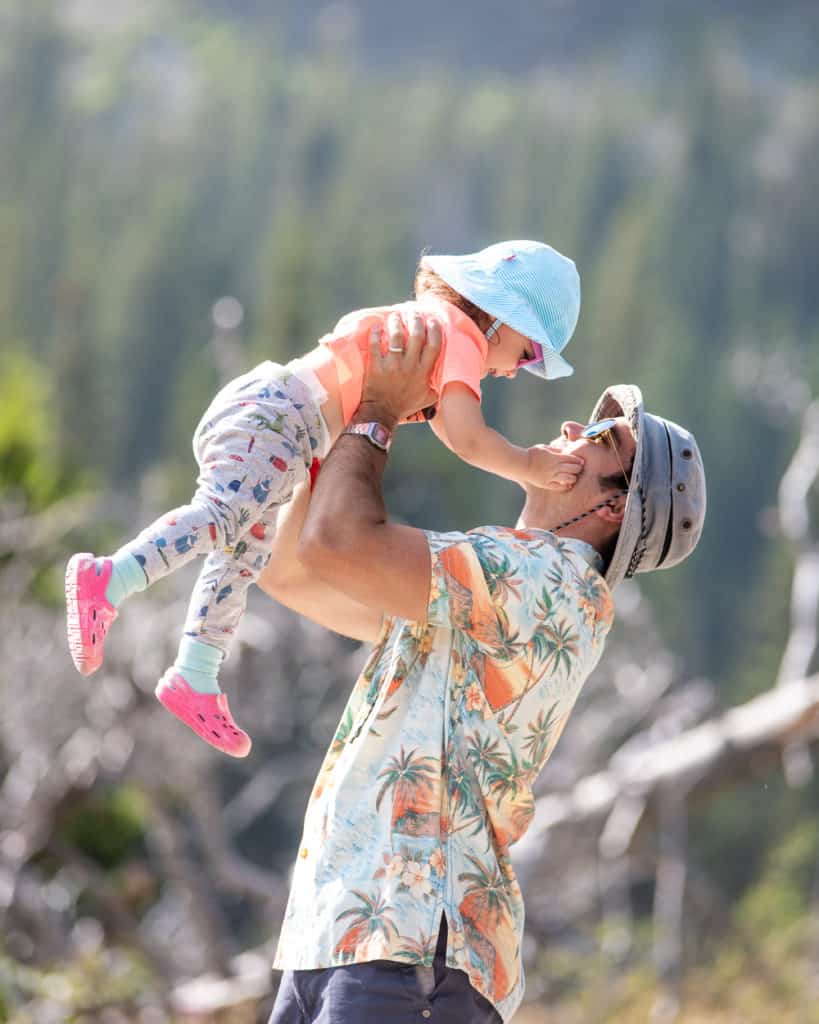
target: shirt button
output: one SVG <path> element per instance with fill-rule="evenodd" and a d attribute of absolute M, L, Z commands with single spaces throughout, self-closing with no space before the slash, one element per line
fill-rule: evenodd
<path fill-rule="evenodd" d="M 422 1012 L 421 1016 L 427 1019 L 431 1017 L 431 1010 L 425 1008 Z"/>
<path fill-rule="evenodd" d="M 309 852 L 307 847 L 302 847 L 299 854 L 302 859 L 304 859 L 308 857 Z"/>

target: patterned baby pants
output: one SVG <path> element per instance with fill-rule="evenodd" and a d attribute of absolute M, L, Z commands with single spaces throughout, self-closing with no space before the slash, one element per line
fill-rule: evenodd
<path fill-rule="evenodd" d="M 193 501 L 159 518 L 123 549 L 137 557 L 150 584 L 172 572 L 199 555 L 207 556 L 191 597 L 184 632 L 226 652 L 246 606 L 247 591 L 269 561 L 278 508 L 290 500 L 295 486 L 306 478 L 315 459 L 323 457 L 329 441 L 326 425 L 320 411 L 321 389 L 313 375 L 292 363 L 284 367 L 268 361 L 226 385 L 215 397 L 196 429 L 192 445 L 200 470 Z"/>

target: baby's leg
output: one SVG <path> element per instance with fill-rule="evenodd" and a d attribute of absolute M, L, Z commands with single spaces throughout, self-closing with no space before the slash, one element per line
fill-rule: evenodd
<path fill-rule="evenodd" d="M 122 591 L 107 595 L 115 606 L 126 596 L 166 576 L 196 557 L 222 549 L 232 549 L 239 539 L 263 518 L 266 508 L 287 501 L 292 491 L 294 479 L 305 473 L 286 435 L 270 435 L 257 439 L 252 426 L 240 415 L 233 420 L 227 420 L 207 438 L 202 448 L 197 489 L 191 503 L 164 514 L 113 555 L 114 583 L 119 572 L 122 578 Z"/>
<path fill-rule="evenodd" d="M 197 582 L 190 602 L 183 641 L 176 664 L 179 670 L 192 669 L 191 684 L 202 692 L 219 692 L 216 678 L 219 665 L 227 651 L 245 608 L 247 589 L 258 577 L 269 560 L 278 510 L 291 500 L 295 481 L 306 479 L 307 471 L 303 457 L 294 456 L 295 445 L 288 435 L 289 420 L 284 415 L 280 431 L 268 429 L 249 438 L 246 431 L 241 431 L 243 454 L 239 454 L 237 443 L 225 444 L 225 430 L 220 431 L 218 446 L 210 437 L 204 443 L 198 496 L 209 501 L 216 514 L 215 527 L 219 544 L 209 555 Z"/>
<path fill-rule="evenodd" d="M 232 548 L 216 550 L 207 557 L 192 594 L 185 625 L 185 635 L 214 647 L 226 655 L 245 608 L 249 586 L 256 581 L 271 557 L 271 547 L 276 529 L 277 507 L 270 507 L 238 541 Z"/>
<path fill-rule="evenodd" d="M 208 556 L 191 598 L 185 630 L 175 662 L 159 683 L 156 693 L 161 703 L 204 739 L 226 753 L 236 756 L 246 756 L 251 746 L 250 738 L 235 722 L 217 680 L 220 665 L 227 652 L 245 609 L 248 586 L 257 579 L 269 558 L 276 511 L 274 506 L 230 549 L 218 549 Z"/>

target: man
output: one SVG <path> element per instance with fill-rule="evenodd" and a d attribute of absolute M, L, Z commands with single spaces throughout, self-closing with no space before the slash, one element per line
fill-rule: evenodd
<path fill-rule="evenodd" d="M 426 383 L 440 344 L 440 328 L 414 321 L 406 344 L 400 323 L 390 323 L 388 352 L 373 335 L 370 369 L 360 410 L 323 465 L 301 532 L 298 553 L 304 569 L 286 579 L 261 581 L 272 595 L 338 631 L 376 643 L 341 720 L 312 792 L 275 964 L 285 972 L 270 1024 L 341 1024 L 430 1021 L 447 1024 L 509 1020 L 524 994 L 521 955 L 524 907 L 507 848 L 525 832 L 534 810 L 533 782 L 554 748 L 584 680 L 596 665 L 612 622 L 610 590 L 626 576 L 676 564 L 689 555 L 699 539 L 706 507 L 702 460 L 692 435 L 677 425 L 646 413 L 636 386 L 610 387 L 599 400 L 589 426 L 567 421 L 553 447 L 584 462 L 574 486 L 561 492 L 528 490 L 517 528 L 484 527 L 466 534 L 426 532 L 389 522 L 380 489 L 391 433 L 400 417 L 430 403 Z M 300 525 L 289 524 L 281 534 L 292 543 Z"/>

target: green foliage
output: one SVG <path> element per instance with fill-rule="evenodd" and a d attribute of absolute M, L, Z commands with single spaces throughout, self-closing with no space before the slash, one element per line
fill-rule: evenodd
<path fill-rule="evenodd" d="M 768 851 L 759 879 L 743 898 L 737 909 L 737 921 L 748 933 L 756 936 L 766 931 L 773 932 L 792 927 L 803 922 L 805 909 L 810 903 L 819 853 L 819 832 L 814 818 L 799 823 Z"/>
<path fill-rule="evenodd" d="M 37 1018 L 29 1008 L 32 1004 L 48 1005 L 55 1019 L 80 1024 L 100 1019 L 115 1006 L 136 1016 L 140 1007 L 161 1000 L 159 979 L 150 971 L 142 958 L 130 951 L 115 946 L 77 955 L 67 962 L 50 968 L 24 966 L 4 957 L 0 939 L 0 986 L 4 986 L 7 994 L 0 988 L 0 1020 L 30 1021 Z M 11 1008 L 24 1002 L 28 1004 L 27 1008 L 14 1015 Z"/>
<path fill-rule="evenodd" d="M 42 509 L 68 490 L 72 482 L 68 468 L 59 464 L 57 456 L 57 427 L 51 405 L 54 383 L 48 370 L 20 348 L 14 348 L 5 353 L 0 365 L 0 494 L 18 494 L 30 510 Z"/>
<path fill-rule="evenodd" d="M 69 811 L 60 827 L 66 839 L 75 845 L 85 854 L 105 868 L 113 868 L 120 864 L 139 847 L 147 822 L 147 810 L 144 795 L 133 786 L 124 785 L 95 792 L 83 803 Z"/>

